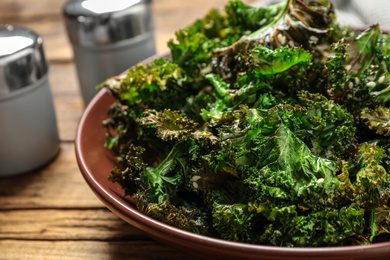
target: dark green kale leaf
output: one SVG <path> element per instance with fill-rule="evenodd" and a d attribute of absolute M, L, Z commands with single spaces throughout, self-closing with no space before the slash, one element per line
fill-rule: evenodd
<path fill-rule="evenodd" d="M 215 49 L 226 47 L 231 45 L 245 35 L 247 35 L 261 27 L 267 25 L 273 20 L 275 15 L 284 7 L 284 4 L 279 4 L 267 7 L 253 7 L 246 5 L 240 1 L 230 1 L 222 11 L 214 9 L 210 10 L 208 14 L 203 18 L 198 20 L 189 26 L 176 32 L 176 41 L 171 40 L 167 43 L 171 50 L 173 61 L 186 70 L 188 74 L 195 78 L 199 76 L 202 71 L 212 72 L 211 62 Z"/>
<path fill-rule="evenodd" d="M 344 39 L 333 45 L 334 57 L 332 57 L 326 62 L 324 71 L 320 83 L 325 86 L 328 95 L 335 101 L 346 105 L 350 111 L 358 111 L 363 108 L 378 105 L 384 104 L 390 100 L 389 89 L 388 65 L 389 63 L 387 53 L 385 37 L 381 32 L 378 25 L 375 25 L 355 37 Z"/>
<path fill-rule="evenodd" d="M 333 161 L 324 159 L 313 155 L 308 147 L 289 130 L 282 122 L 289 122 L 285 118 L 281 118 L 281 110 L 276 108 L 265 110 L 251 109 L 246 111 L 243 107 L 239 117 L 235 116 L 236 127 L 235 135 L 228 127 L 220 128 L 220 139 L 231 145 L 229 149 L 237 152 L 224 157 L 225 165 L 229 165 L 234 171 L 230 178 L 224 178 L 225 185 L 211 192 L 209 186 L 208 191 L 215 194 L 207 201 L 213 207 L 214 226 L 223 238 L 235 241 L 292 246 L 320 245 L 337 243 L 347 238 L 358 234 L 363 230 L 364 218 L 364 210 L 356 206 L 344 206 L 339 209 L 330 207 L 344 203 L 343 198 L 339 198 L 343 184 L 337 177 L 337 165 Z M 222 117 L 226 118 L 232 112 L 224 112 Z M 233 182 L 240 183 L 231 188 Z M 203 178 L 197 172 L 199 179 Z M 312 104 L 317 103 L 313 99 Z"/>
<path fill-rule="evenodd" d="M 134 183 L 136 184 L 149 195 L 150 202 L 156 203 L 160 203 L 168 199 L 175 198 L 180 190 L 185 178 L 186 173 L 188 170 L 188 161 L 186 158 L 187 155 L 181 146 L 182 145 L 175 145 L 170 152 L 157 166 L 152 166 L 146 167 L 141 173 L 139 177 L 139 181 Z M 132 167 L 129 163 L 126 167 Z"/>
<path fill-rule="evenodd" d="M 138 120 L 144 117 L 144 111 L 150 107 L 156 110 L 169 109 L 177 110 L 182 108 L 186 101 L 186 97 L 192 90 L 193 83 L 179 66 L 164 58 L 159 58 L 147 65 L 139 64 L 129 69 L 128 73 L 115 77 L 109 79 L 99 87 L 104 88 L 117 100 L 108 111 L 108 119 L 103 122 L 108 131 L 107 132 L 106 146 L 121 156 L 117 158 L 123 161 L 125 156 L 128 152 L 130 144 L 138 146 L 142 146 L 146 148 L 146 157 L 154 159 L 165 156 L 169 151 L 170 147 L 166 148 L 164 144 L 154 136 L 154 131 L 139 127 Z M 149 145 L 153 142 L 153 146 Z"/>
<path fill-rule="evenodd" d="M 140 212 L 163 223 L 186 230 L 192 232 L 199 234 L 208 235 L 212 235 L 212 229 L 207 219 L 204 215 L 204 209 L 199 208 L 195 206 L 176 206 L 169 201 L 171 200 L 165 200 L 159 203 L 150 202 L 150 198 L 148 196 L 145 192 L 140 191 L 134 194 L 134 199 L 137 207 Z"/>
<path fill-rule="evenodd" d="M 336 164 L 329 160 L 314 156 L 306 146 L 288 128 L 284 127 L 276 109 L 265 111 L 250 109 L 246 114 L 242 112 L 242 120 L 241 134 L 234 136 L 226 132 L 226 128 L 220 130 L 225 142 L 230 142 L 236 152 L 236 156 L 226 156 L 225 159 L 230 160 L 230 166 L 235 165 L 236 172 L 232 181 L 225 181 L 226 185 L 218 188 L 219 192 L 209 202 L 213 207 L 213 219 L 214 227 L 224 239 L 254 243 L 291 246 L 319 245 L 337 243 L 344 239 L 359 233 L 363 230 L 364 210 L 356 206 L 346 207 L 339 209 L 329 207 L 338 203 L 334 199 L 337 195 L 342 184 L 336 176 Z M 225 189 L 231 189 L 232 182 L 242 183 L 244 187 L 237 186 L 227 196 Z M 236 141 L 237 136 L 241 136 L 239 140 L 246 141 Z M 250 122 L 250 127 L 243 122 Z M 245 143 L 245 149 L 242 147 L 241 143 Z"/>
<path fill-rule="evenodd" d="M 315 153 L 319 155 L 328 157 L 332 155 L 348 157 L 348 154 L 355 150 L 357 145 L 356 130 L 353 116 L 344 108 L 340 105 L 331 100 L 326 99 L 325 97 L 319 94 L 312 94 L 306 91 L 302 91 L 298 95 L 300 102 L 307 112 L 303 115 L 302 115 L 300 128 L 304 130 L 311 135 L 298 135 L 304 142 L 308 144 Z"/>
<path fill-rule="evenodd" d="M 224 111 L 233 111 L 243 105 L 255 107 L 269 107 L 276 104 L 276 98 L 269 92 L 272 92 L 272 86 L 265 81 L 257 79 L 256 77 L 246 75 L 241 78 L 233 85 L 226 83 L 220 76 L 213 74 L 208 74 L 204 77 L 209 80 L 213 87 L 213 91 L 211 94 L 213 102 L 208 103 L 207 106 L 201 109 L 200 114 L 205 122 L 211 122 L 219 121 Z"/>
<path fill-rule="evenodd" d="M 293 204 L 299 203 L 309 208 L 315 208 L 328 203 L 332 203 L 332 195 L 341 184 L 336 177 L 336 164 L 332 161 L 313 155 L 308 147 L 299 139 L 285 126 L 270 118 L 260 121 L 258 127 L 250 130 L 259 133 L 250 140 L 245 140 L 246 146 L 239 152 L 242 156 L 239 160 L 246 163 L 241 166 L 248 167 L 244 180 L 249 192 L 256 199 L 266 199 L 287 201 Z M 270 115 L 277 111 L 269 111 Z"/>
<path fill-rule="evenodd" d="M 246 5 L 240 1 L 230 1 L 225 8 L 225 10 L 229 15 L 229 23 L 234 26 L 241 28 L 242 31 L 255 31 L 262 27 L 266 26 L 274 20 L 276 15 L 282 11 L 285 7 L 285 3 L 256 7 Z"/>
<path fill-rule="evenodd" d="M 351 54 L 351 59 L 347 63 L 347 70 L 352 72 L 356 74 L 362 73 L 368 69 L 371 65 L 375 63 L 376 58 L 377 46 L 380 35 L 379 25 L 375 25 L 358 35 L 353 42 L 350 43 L 348 50 Z"/>
<path fill-rule="evenodd" d="M 136 147 L 132 144 L 131 144 L 128 152 L 123 163 L 126 167 L 122 170 L 116 167 L 112 170 L 109 179 L 111 182 L 115 182 L 119 183 L 124 190 L 126 195 L 132 195 L 137 192 L 141 185 L 141 178 L 145 173 L 147 165 L 144 162 L 142 155 L 145 150 L 142 146 Z"/>
<path fill-rule="evenodd" d="M 185 94 L 191 87 L 191 81 L 179 66 L 164 58 L 158 58 L 147 65 L 139 64 L 129 69 L 128 73 L 126 74 L 111 78 L 104 82 L 99 88 L 105 87 L 121 104 L 141 111 L 140 113 L 142 116 L 143 108 L 151 108 L 159 110 L 165 108 L 180 109 L 183 105 L 183 98 Z"/>
<path fill-rule="evenodd" d="M 299 70 L 307 70 L 311 66 L 312 58 L 311 54 L 305 50 L 301 48 L 297 48 L 291 49 L 285 46 L 274 50 L 269 49 L 262 45 L 258 45 L 251 53 L 252 58 L 249 65 L 253 68 L 251 71 L 263 75 L 267 75 L 280 73 L 292 68 L 298 64 Z"/>
<path fill-rule="evenodd" d="M 229 16 L 224 12 L 212 9 L 202 20 L 199 20 L 192 25 L 184 29 L 179 30 L 175 33 L 176 37 L 176 43 L 172 40 L 168 41 L 168 45 L 171 50 L 173 61 L 178 64 L 183 68 L 191 75 L 195 77 L 199 76 L 202 70 L 210 70 L 210 61 L 213 55 L 214 49 L 221 46 L 226 46 L 238 39 L 241 36 L 239 31 L 235 28 L 229 28 Z"/>
<path fill-rule="evenodd" d="M 333 6 L 330 1 L 324 0 L 308 1 L 288 0 L 278 14 L 274 16 L 273 20 L 260 27 L 254 32 L 247 36 L 242 37 L 241 39 L 230 46 L 223 48 L 217 49 L 215 55 L 214 62 L 219 69 L 226 74 L 235 73 L 241 69 L 236 67 L 239 56 L 244 56 L 251 52 L 253 48 L 259 45 L 265 46 L 271 49 L 279 48 L 287 45 L 292 48 L 300 46 L 308 50 L 312 49 L 316 45 L 324 38 L 328 37 L 329 25 L 334 21 Z"/>
<path fill-rule="evenodd" d="M 346 67 L 349 70 L 354 74 L 361 78 L 362 89 L 355 96 L 365 96 L 359 93 L 363 91 L 368 94 L 372 104 L 375 105 L 379 105 L 384 104 L 390 100 L 389 84 L 388 75 L 389 74 L 387 65 L 388 63 L 388 58 L 384 53 L 384 46 L 383 35 L 380 30 L 379 25 L 371 26 L 371 27 L 356 37 L 355 41 L 349 45 L 349 52 L 352 52 L 351 59 Z M 366 102 L 366 106 L 371 104 Z"/>
<path fill-rule="evenodd" d="M 219 204 L 215 202 L 213 206 L 213 223 L 214 227 L 218 232 L 221 236 L 224 239 L 232 241 L 239 241 L 243 242 L 252 243 L 258 242 L 255 236 L 259 233 L 259 230 L 256 230 L 256 223 L 259 221 L 258 214 L 251 213 L 247 204 Z"/>
<path fill-rule="evenodd" d="M 285 246 L 319 246 L 336 244 L 345 239 L 355 235 L 359 235 L 363 231 L 364 225 L 364 210 L 355 204 L 345 207 L 339 209 L 327 207 L 326 208 L 304 214 L 300 213 L 301 209 L 295 205 L 283 206 L 272 205 L 269 200 L 263 203 L 254 202 L 250 204 L 251 212 L 255 212 L 260 214 L 270 222 L 265 225 L 264 231 L 259 238 L 260 243 Z"/>
<path fill-rule="evenodd" d="M 298 70 L 302 71 L 310 67 L 312 58 L 311 54 L 300 48 L 290 49 L 286 47 L 275 50 L 271 50 L 263 46 L 258 46 L 244 63 L 250 64 L 247 69 L 247 73 L 241 77 L 233 84 L 229 84 L 216 74 L 208 74 L 204 76 L 212 84 L 214 91 L 213 95 L 214 99 L 213 103 L 209 103 L 207 108 L 202 109 L 201 116 L 205 121 L 216 120 L 221 116 L 222 112 L 228 110 L 233 111 L 243 104 L 256 107 L 265 105 L 263 102 L 266 97 L 270 98 L 269 94 L 272 93 L 276 96 L 279 92 L 276 92 L 278 87 L 275 83 L 275 78 L 287 78 L 291 81 L 294 78 L 299 77 Z M 269 106 L 275 102 L 268 99 Z M 289 89 L 288 85 L 282 88 Z M 258 77 L 264 75 L 269 77 Z M 289 72 L 292 68 L 294 72 Z M 271 86 L 272 83 L 277 86 Z"/>

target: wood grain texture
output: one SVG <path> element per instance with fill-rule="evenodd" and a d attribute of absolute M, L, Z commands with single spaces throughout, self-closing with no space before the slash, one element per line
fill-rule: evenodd
<path fill-rule="evenodd" d="M 123 221 L 107 209 L 103 208 L 101 209 L 71 209 L 67 210 L 47 209 L 15 210 L 6 210 L 1 212 L 0 217 L 0 240 L 8 239 L 23 240 L 68 240 L 96 240 L 103 241 L 146 240 L 151 240 L 147 235 Z"/>
<path fill-rule="evenodd" d="M 5 178 L 0 179 L 0 209 L 13 209 L 56 208 L 60 209 L 67 208 L 104 208 L 103 204 L 95 196 L 86 183 L 81 174 L 76 162 L 73 143 L 61 143 L 61 150 L 56 158 L 47 166 L 39 170 L 23 175 Z"/>
<path fill-rule="evenodd" d="M 1 259 L 4 260 L 62 260 L 73 260 L 77 259 L 90 260 L 121 260 L 125 259 L 138 260 L 148 260 L 152 259 L 165 260 L 183 260 L 181 259 L 191 260 L 200 259 L 185 254 L 177 250 L 153 241 L 64 241 L 43 241 L 37 240 L 33 241 L 7 240 L 1 240 L 0 245 Z"/>
<path fill-rule="evenodd" d="M 60 139 L 64 141 L 72 141 L 75 139 L 77 127 L 83 111 L 84 107 L 80 92 L 75 65 L 72 63 L 56 63 L 58 64 L 49 63 L 49 79 L 52 91 L 56 113 Z"/>

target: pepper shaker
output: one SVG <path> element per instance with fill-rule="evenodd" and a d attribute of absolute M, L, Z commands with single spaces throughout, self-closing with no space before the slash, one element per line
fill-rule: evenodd
<path fill-rule="evenodd" d="M 67 2 L 63 8 L 63 14 L 69 39 L 72 45 L 77 72 L 82 96 L 86 106 L 97 92 L 96 86 L 100 84 L 110 77 L 115 76 L 123 72 L 130 67 L 147 58 L 155 54 L 154 25 L 151 4 L 151 0 L 72 0 Z"/>
<path fill-rule="evenodd" d="M 27 29 L 10 25 L 0 25 L 0 176 L 9 176 L 29 172 L 46 164 L 56 156 L 59 150 L 59 139 L 55 112 L 52 95 L 48 78 L 48 66 L 44 54 L 42 38 L 37 34 Z"/>

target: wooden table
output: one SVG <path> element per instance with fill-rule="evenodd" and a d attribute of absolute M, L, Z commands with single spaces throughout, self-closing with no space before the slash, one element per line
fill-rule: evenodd
<path fill-rule="evenodd" d="M 65 0 L 0 0 L 0 23 L 7 23 L 32 29 L 43 37 L 44 48 L 49 65 L 49 71 L 61 142 L 61 151 L 54 161 L 40 170 L 14 177 L 0 178 L 0 259 L 118 259 L 192 259 L 189 255 L 155 241 L 142 232 L 131 226 L 109 211 L 93 194 L 81 175 L 75 158 L 74 143 L 78 122 L 83 112 L 83 105 L 79 90 L 72 50 L 68 41 L 61 13 Z M 166 42 L 174 36 L 174 32 L 201 17 L 212 7 L 222 8 L 229 0 L 198 0 L 194 1 L 174 0 L 153 0 L 154 18 L 156 29 L 157 53 L 168 51 Z"/>

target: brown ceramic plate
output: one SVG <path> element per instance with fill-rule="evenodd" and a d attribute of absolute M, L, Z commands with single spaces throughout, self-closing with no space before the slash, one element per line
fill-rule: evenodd
<path fill-rule="evenodd" d="M 390 242 L 386 242 L 362 246 L 311 248 L 295 248 L 255 245 L 227 241 L 199 235 L 166 225 L 138 212 L 130 197 L 124 197 L 124 193 L 120 186 L 111 182 L 107 179 L 111 169 L 115 166 L 114 155 L 103 146 L 105 139 L 105 130 L 102 126 L 102 121 L 107 118 L 107 111 L 114 100 L 103 88 L 94 98 L 87 107 L 80 121 L 75 142 L 76 155 L 80 170 L 87 183 L 99 199 L 114 213 L 132 225 L 148 234 L 152 237 L 161 242 L 194 255 L 202 256 L 211 259 L 265 259 L 269 260 L 316 259 L 390 259 Z"/>

